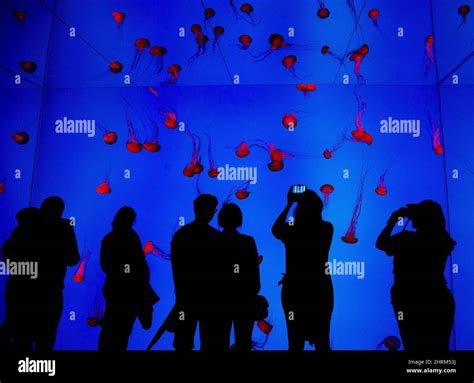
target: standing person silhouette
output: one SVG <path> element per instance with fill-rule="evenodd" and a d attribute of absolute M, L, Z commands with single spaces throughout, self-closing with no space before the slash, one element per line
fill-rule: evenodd
<path fill-rule="evenodd" d="M 100 262 L 102 271 L 106 274 L 106 278 L 103 289 L 105 301 L 105 313 L 99 340 L 99 351 L 126 351 L 135 320 L 139 319 L 143 328 L 148 330 L 151 326 L 153 306 L 159 299 L 149 284 L 150 274 L 139 236 L 133 229 L 136 217 L 135 211 L 130 207 L 126 206 L 119 209 L 112 223 L 112 231 L 102 239 Z"/>
<path fill-rule="evenodd" d="M 274 223 L 272 230 L 274 236 L 285 244 L 286 252 L 286 273 L 282 281 L 282 303 L 285 314 L 288 335 L 289 351 L 303 351 L 306 340 L 318 350 L 330 351 L 330 324 L 334 302 L 332 279 L 325 271 L 333 235 L 333 227 L 331 223 L 323 220 L 322 215 L 323 203 L 320 197 L 313 191 L 308 189 L 302 194 L 293 193 L 291 187 L 287 195 L 287 205 Z M 297 202 L 293 224 L 286 222 L 291 206 Z"/>
<path fill-rule="evenodd" d="M 235 350 L 249 352 L 252 348 L 252 332 L 254 327 L 257 296 L 260 290 L 260 277 L 257 246 L 253 237 L 239 233 L 237 229 L 242 226 L 243 220 L 242 212 L 236 204 L 228 203 L 221 208 L 218 215 L 218 224 L 223 229 L 221 246 L 222 256 L 227 258 L 227 279 L 228 290 L 225 299 L 228 303 L 229 312 L 224 314 L 230 319 L 227 324 L 227 342 L 229 342 L 232 321 L 234 326 L 235 342 Z"/>
<path fill-rule="evenodd" d="M 441 207 L 436 201 L 426 200 L 416 204 L 409 204 L 393 213 L 377 239 L 376 247 L 385 252 L 389 256 L 393 256 L 393 265 L 394 283 L 391 289 L 391 299 L 405 350 L 410 351 L 448 351 L 450 336 L 454 320 L 455 304 L 454 299 L 447 285 L 444 274 L 447 259 L 454 248 L 455 242 L 446 230 L 446 221 Z M 412 221 L 412 225 L 417 231 L 404 230 L 397 234 L 391 235 L 398 220 L 406 217 Z"/>
<path fill-rule="evenodd" d="M 175 288 L 176 304 L 175 336 L 173 346 L 178 351 L 191 351 L 194 347 L 194 337 L 198 321 L 200 337 L 201 350 L 205 351 L 228 350 L 225 339 L 226 329 L 222 324 L 222 318 L 219 314 L 219 307 L 224 280 L 225 268 L 225 258 L 218 250 L 220 238 L 220 232 L 209 225 L 215 214 L 218 202 L 215 196 L 208 194 L 200 194 L 194 201 L 194 209 L 195 219 L 190 223 L 182 227 L 174 234 L 171 244 L 171 261 Z"/>

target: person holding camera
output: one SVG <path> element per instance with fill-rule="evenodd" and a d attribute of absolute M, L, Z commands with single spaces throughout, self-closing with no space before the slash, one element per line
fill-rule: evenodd
<path fill-rule="evenodd" d="M 285 244 L 286 252 L 286 274 L 280 283 L 283 284 L 282 293 L 282 303 L 285 314 L 288 335 L 289 351 L 303 351 L 306 341 L 315 346 L 317 350 L 330 351 L 330 324 L 334 303 L 334 296 L 331 276 L 325 272 L 333 236 L 333 225 L 322 218 L 323 201 L 314 191 L 307 189 L 302 185 L 293 185 L 287 195 L 287 205 L 274 223 L 272 230 L 274 236 Z M 286 221 L 289 212 L 293 203 L 297 203 L 293 220 Z"/>
<path fill-rule="evenodd" d="M 393 265 L 394 283 L 391 289 L 391 299 L 404 347 L 408 351 L 448 351 L 451 331 L 453 326 L 455 307 L 454 299 L 447 285 L 444 274 L 447 259 L 454 248 L 455 242 L 446 230 L 446 221 L 441 207 L 436 201 L 426 200 L 416 204 L 409 204 L 393 213 L 378 238 L 376 244 L 377 249 L 384 251 L 387 255 L 393 257 Z M 416 231 L 404 230 L 397 234 L 391 235 L 397 222 L 402 218 L 406 218 L 412 222 L 412 226 Z"/>

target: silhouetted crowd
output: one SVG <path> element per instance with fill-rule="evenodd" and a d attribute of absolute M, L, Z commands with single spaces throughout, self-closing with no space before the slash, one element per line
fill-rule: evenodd
<path fill-rule="evenodd" d="M 178 351 L 193 350 L 196 331 L 199 325 L 200 350 L 221 353 L 230 350 L 232 327 L 236 338 L 232 350 L 247 352 L 253 350 L 252 333 L 255 322 L 263 320 L 268 314 L 268 301 L 260 294 L 259 255 L 254 237 L 238 232 L 243 222 L 242 210 L 235 204 L 226 202 L 218 212 L 218 198 L 208 194 L 200 194 L 194 201 L 194 220 L 176 231 L 171 242 L 171 263 L 174 283 L 175 305 L 149 345 L 150 349 L 165 331 L 174 333 L 173 347 Z M 449 341 L 454 319 L 455 303 L 444 276 L 446 262 L 455 245 L 447 230 L 442 208 L 436 202 L 427 200 L 400 209 L 393 213 L 377 239 L 376 247 L 393 258 L 394 283 L 391 290 L 391 301 L 405 350 L 449 350 Z M 17 215 L 18 224 L 3 245 L 2 254 L 5 261 L 38 263 L 38 277 L 33 279 L 26 275 L 9 275 L 5 289 L 5 320 L 0 329 L 0 349 L 13 351 L 52 350 L 63 309 L 64 280 L 67 268 L 78 264 L 80 257 L 73 227 L 68 220 L 62 218 L 64 203 L 60 197 L 47 197 L 39 208 L 24 208 Z M 300 194 L 289 189 L 286 205 L 272 226 L 272 234 L 285 245 L 286 253 L 286 269 L 282 281 L 281 300 L 286 321 L 289 351 L 303 351 L 307 342 L 320 351 L 330 351 L 330 326 L 334 303 L 333 284 L 326 267 L 334 230 L 332 224 L 322 219 L 323 201 L 314 191 L 307 189 Z M 139 236 L 133 228 L 137 213 L 130 207 L 121 207 L 113 220 L 111 231 L 101 240 L 100 265 L 106 277 L 103 289 L 105 308 L 98 345 L 100 351 L 125 351 L 137 318 L 144 330 L 152 327 L 154 305 L 160 300 L 150 284 L 150 272 Z M 404 230 L 395 235 L 391 233 L 400 218 L 410 220 L 415 231 Z M 209 224 L 217 212 L 220 231 Z M 288 218 L 291 208 L 295 204 L 294 217 Z"/>

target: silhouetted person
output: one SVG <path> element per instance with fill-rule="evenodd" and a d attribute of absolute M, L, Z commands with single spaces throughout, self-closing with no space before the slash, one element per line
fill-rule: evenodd
<path fill-rule="evenodd" d="M 31 310 L 31 305 L 35 304 L 33 292 L 35 291 L 34 286 L 35 282 L 28 275 L 10 275 L 5 286 L 5 319 L 0 331 L 0 350 L 7 350 L 14 348 L 21 350 L 31 350 L 33 345 L 33 332 L 31 326 L 31 320 L 29 313 Z M 35 235 L 37 235 L 38 225 L 39 209 L 35 208 L 24 208 L 18 212 L 16 216 L 18 224 L 13 231 L 10 237 L 5 241 L 2 251 L 4 261 L 25 262 L 29 262 L 32 254 L 37 253 Z"/>
<path fill-rule="evenodd" d="M 377 240 L 376 247 L 385 252 L 389 256 L 393 256 L 393 264 L 394 284 L 391 289 L 391 299 L 405 350 L 412 351 L 428 350 L 439 351 L 449 351 L 449 341 L 454 319 L 455 303 L 444 276 L 446 262 L 455 245 L 454 241 L 446 230 L 446 223 L 441 206 L 434 201 L 426 200 L 415 205 L 411 204 L 396 211 L 392 214 Z M 400 217 L 407 217 L 412 220 L 412 225 L 416 232 L 406 230 L 394 235 L 390 235 Z"/>
<path fill-rule="evenodd" d="M 255 241 L 253 237 L 239 233 L 237 228 L 241 227 L 243 221 L 242 212 L 236 204 L 230 203 L 222 207 L 218 215 L 218 225 L 223 228 L 222 234 L 221 253 L 226 259 L 227 268 L 226 272 L 227 290 L 223 299 L 230 304 L 222 306 L 229 308 L 229 312 L 223 314 L 230 319 L 227 324 L 227 344 L 229 342 L 231 327 L 233 321 L 235 340 L 235 351 L 252 351 L 252 332 L 256 316 L 256 300 L 260 288 L 259 257 Z"/>
<path fill-rule="evenodd" d="M 102 271 L 106 274 L 106 278 L 103 289 L 105 304 L 105 313 L 99 340 L 99 351 L 126 351 L 136 318 L 140 319 L 143 329 L 151 328 L 153 306 L 159 299 L 149 284 L 150 273 L 139 236 L 132 228 L 136 218 L 136 212 L 130 207 L 121 207 L 117 213 L 112 223 L 112 231 L 103 238 L 101 245 L 100 263 Z"/>
<path fill-rule="evenodd" d="M 201 350 L 207 351 L 224 350 L 228 349 L 225 339 L 226 330 L 222 323 L 219 307 L 222 286 L 226 283 L 224 279 L 225 261 L 224 255 L 218 252 L 220 232 L 209 225 L 215 213 L 218 202 L 216 197 L 208 194 L 201 194 L 194 201 L 195 220 L 178 230 L 173 237 L 171 245 L 171 260 L 175 289 L 177 313 L 175 335 L 173 346 L 177 351 L 188 351 L 194 349 L 194 337 L 198 321 L 200 334 Z"/>
<path fill-rule="evenodd" d="M 331 278 L 325 271 L 333 235 L 333 227 L 331 223 L 322 219 L 323 202 L 315 192 L 307 189 L 304 193 L 298 195 L 289 190 L 287 197 L 287 204 L 283 211 L 274 223 L 272 230 L 274 236 L 285 244 L 286 252 L 286 273 L 282 281 L 282 303 L 285 314 L 290 351 L 299 351 L 304 350 L 305 340 L 314 345 L 317 350 L 330 350 L 330 322 L 334 304 L 333 289 Z M 286 219 L 293 202 L 298 202 L 295 211 L 294 222 L 287 223 Z"/>

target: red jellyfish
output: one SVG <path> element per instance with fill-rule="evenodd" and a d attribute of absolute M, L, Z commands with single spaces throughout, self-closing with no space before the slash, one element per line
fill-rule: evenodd
<path fill-rule="evenodd" d="M 196 36 L 200 35 L 202 33 L 202 29 L 201 25 L 197 24 L 193 24 L 191 27 L 191 32 Z"/>
<path fill-rule="evenodd" d="M 340 57 L 331 51 L 330 47 L 328 45 L 324 45 L 321 49 L 321 53 L 324 55 L 330 54 L 328 55 L 332 57 L 341 63 L 343 62 L 343 58 Z"/>
<path fill-rule="evenodd" d="M 249 197 L 250 193 L 249 189 L 248 191 L 250 185 L 250 181 L 246 181 L 243 185 L 237 188 L 237 189 L 234 193 L 235 197 L 239 200 L 247 199 Z"/>
<path fill-rule="evenodd" d="M 28 133 L 23 131 L 21 132 L 15 133 L 11 135 L 11 138 L 19 145 L 24 145 L 28 143 L 30 138 Z"/>
<path fill-rule="evenodd" d="M 214 37 L 213 42 L 213 52 L 215 52 L 216 47 L 218 43 L 218 41 L 224 33 L 224 28 L 221 26 L 216 26 L 213 30 Z"/>
<path fill-rule="evenodd" d="M 162 149 L 158 142 L 159 129 L 157 123 L 154 121 L 152 121 L 152 132 L 151 139 L 144 142 L 143 145 L 144 150 L 148 151 L 153 153 L 158 152 Z"/>
<path fill-rule="evenodd" d="M 96 297 L 94 301 L 92 310 L 90 314 L 86 317 L 86 322 L 90 327 L 94 327 L 101 326 L 102 324 L 105 313 L 105 306 L 102 293 L 102 289 L 98 288 L 97 291 Z"/>
<path fill-rule="evenodd" d="M 126 15 L 125 13 L 116 11 L 117 12 L 112 12 L 112 16 L 116 23 L 118 27 L 122 25 L 125 19 Z"/>
<path fill-rule="evenodd" d="M 325 207 L 328 205 L 329 201 L 329 195 L 334 192 L 334 188 L 332 185 L 328 184 L 325 184 L 320 187 L 320 191 L 323 193 L 324 197 L 324 202 L 323 206 Z"/>
<path fill-rule="evenodd" d="M 219 173 L 219 169 L 217 167 L 215 163 L 214 157 L 213 157 L 211 145 L 212 145 L 211 139 L 212 138 L 208 137 L 208 157 L 209 165 L 208 176 L 212 178 L 216 178 L 217 177 Z"/>
<path fill-rule="evenodd" d="M 150 47 L 150 42 L 148 39 L 144 38 L 140 38 L 136 40 L 134 44 L 136 48 L 136 51 L 132 62 L 131 69 L 132 70 L 136 69 L 137 65 L 138 66 L 139 62 L 144 50 L 149 47 Z"/>
<path fill-rule="evenodd" d="M 106 144 L 111 145 L 116 143 L 118 139 L 118 136 L 116 132 L 112 131 L 109 131 L 104 133 L 103 139 Z"/>
<path fill-rule="evenodd" d="M 321 19 L 325 19 L 329 17 L 330 16 L 330 12 L 328 8 L 325 5 L 323 1 L 319 0 L 318 0 L 319 6 L 319 8 L 317 12 L 317 16 Z"/>
<path fill-rule="evenodd" d="M 200 56 L 205 54 L 206 50 L 206 45 L 209 41 L 209 37 L 206 35 L 202 33 L 201 33 L 197 35 L 195 40 L 197 44 L 197 50 L 187 61 L 191 63 Z"/>
<path fill-rule="evenodd" d="M 273 328 L 273 325 L 267 321 L 266 320 L 262 320 L 257 322 L 257 326 L 265 335 L 269 335 L 271 332 Z"/>
<path fill-rule="evenodd" d="M 466 22 L 467 15 L 469 14 L 471 9 L 469 5 L 461 5 L 458 9 L 457 11 L 459 15 L 460 15 L 462 20 L 461 21 L 460 26 Z"/>
<path fill-rule="evenodd" d="M 252 340 L 252 350 L 263 350 L 268 340 L 270 334 L 273 328 L 272 324 L 265 320 L 262 320 L 257 322 L 257 326 L 264 336 L 263 339 L 262 339 L 258 341 Z"/>
<path fill-rule="evenodd" d="M 254 11 L 254 9 L 252 5 L 248 3 L 245 3 L 241 5 L 240 10 L 245 16 L 241 18 L 252 25 L 256 25 L 256 23 L 252 15 Z"/>
<path fill-rule="evenodd" d="M 170 75 L 171 73 L 171 78 L 166 82 L 162 85 L 169 85 L 174 83 L 178 80 L 179 76 L 179 74 L 181 71 L 181 66 L 177 64 L 172 64 L 174 65 L 169 66 L 167 71 Z"/>
<path fill-rule="evenodd" d="M 269 153 L 271 161 L 267 166 L 269 170 L 274 172 L 282 170 L 284 166 L 283 159 L 288 158 L 294 157 L 294 154 L 286 153 L 276 148 L 274 144 L 268 143 L 263 140 L 263 145 L 258 145 L 262 148 Z"/>
<path fill-rule="evenodd" d="M 162 112 L 162 114 L 166 116 L 165 120 L 164 121 L 165 126 L 171 129 L 173 129 L 177 128 L 178 125 L 177 118 L 176 114 L 172 112 Z"/>
<path fill-rule="evenodd" d="M 163 67 L 163 58 L 166 53 L 167 53 L 167 49 L 165 47 L 159 46 L 155 46 L 150 48 L 149 52 L 153 59 L 157 61 L 157 69 L 156 73 L 160 73 Z"/>
<path fill-rule="evenodd" d="M 290 44 L 286 42 L 281 34 L 272 34 L 269 38 L 270 48 L 256 56 L 251 55 L 258 60 L 256 61 L 261 61 L 267 57 L 272 53 L 277 50 L 282 48 L 291 46 L 293 44 Z"/>
<path fill-rule="evenodd" d="M 383 345 L 387 350 L 391 351 L 395 351 L 399 349 L 401 345 L 401 343 L 400 339 L 396 336 L 387 336 L 377 345 L 376 349 L 379 350 Z"/>
<path fill-rule="evenodd" d="M 357 129 L 351 132 L 354 141 L 359 142 L 363 142 L 368 145 L 372 145 L 373 139 L 371 135 L 365 131 L 361 121 L 362 116 L 365 112 L 367 107 L 365 100 L 361 96 L 356 93 L 356 96 L 358 100 L 358 111 L 355 122 Z"/>
<path fill-rule="evenodd" d="M 138 136 L 133 126 L 133 124 L 131 120 L 127 118 L 126 121 L 127 121 L 128 131 L 128 140 L 126 144 L 126 147 L 129 152 L 133 153 L 137 153 L 141 152 L 142 148 L 142 144 L 139 141 Z"/>
<path fill-rule="evenodd" d="M 201 142 L 198 136 L 186 130 L 186 134 L 191 138 L 193 146 L 193 151 L 191 161 L 183 170 L 183 174 L 187 177 L 192 177 L 196 174 L 200 174 L 204 168 L 201 162 L 200 150 L 201 146 Z"/>
<path fill-rule="evenodd" d="M 208 21 L 215 16 L 216 13 L 214 9 L 212 8 L 206 8 L 204 11 L 204 15 L 205 17 L 204 22 Z"/>
<path fill-rule="evenodd" d="M 295 112 L 292 114 L 285 114 L 282 118 L 282 125 L 287 129 L 291 131 L 293 131 L 297 125 L 298 123 Z"/>
<path fill-rule="evenodd" d="M 379 177 L 379 182 L 376 188 L 375 189 L 375 193 L 381 196 L 385 196 L 388 194 L 388 190 L 385 183 L 385 178 L 387 171 L 386 169 L 383 174 Z"/>
<path fill-rule="evenodd" d="M 153 254 L 165 260 L 170 260 L 170 254 L 164 251 L 159 247 L 155 245 L 152 241 L 149 241 L 145 243 L 144 248 L 143 250 L 145 255 Z"/>
<path fill-rule="evenodd" d="M 237 157 L 242 158 L 247 157 L 250 153 L 249 147 L 250 148 L 249 144 L 245 141 L 242 141 L 235 149 L 234 153 L 235 153 Z"/>
<path fill-rule="evenodd" d="M 297 90 L 303 92 L 304 95 L 306 96 L 311 92 L 317 89 L 317 88 L 316 84 L 297 84 L 296 87 Z"/>
<path fill-rule="evenodd" d="M 335 151 L 336 151 L 342 147 L 342 146 L 347 139 L 345 133 L 343 133 L 342 136 L 338 142 L 330 149 L 325 149 L 323 152 L 323 157 L 328 160 L 332 158 Z"/>
<path fill-rule="evenodd" d="M 117 61 L 111 61 L 109 64 L 109 69 L 112 73 L 116 74 L 120 73 L 123 69 L 123 65 L 121 62 Z"/>
<path fill-rule="evenodd" d="M 5 191 L 5 186 L 6 180 L 4 177 L 1 181 L 0 179 L 0 193 L 4 193 Z"/>
<path fill-rule="evenodd" d="M 434 49 L 433 45 L 434 41 L 432 35 L 428 35 L 425 40 L 425 50 L 426 56 L 425 60 L 424 73 L 425 77 L 427 76 L 432 64 L 434 63 Z"/>
<path fill-rule="evenodd" d="M 90 258 L 90 252 L 87 252 L 87 254 L 81 261 L 73 277 L 73 281 L 79 283 L 83 283 L 85 280 L 85 276 L 86 266 Z"/>
<path fill-rule="evenodd" d="M 380 12 L 378 9 L 374 8 L 368 12 L 368 16 L 372 21 L 375 27 L 378 27 L 378 23 Z"/>
<path fill-rule="evenodd" d="M 296 55 L 287 55 L 289 56 L 285 56 L 282 60 L 282 65 L 296 78 L 301 78 L 296 75 L 294 66 L 297 61 L 297 59 Z"/>
<path fill-rule="evenodd" d="M 246 34 L 242 34 L 244 35 L 240 35 L 238 40 L 240 44 L 238 46 L 239 49 L 246 50 L 249 48 L 252 43 L 252 37 Z"/>
<path fill-rule="evenodd" d="M 37 69 L 37 65 L 35 62 L 31 61 L 22 61 L 19 63 L 19 67 L 26 73 L 30 74 L 34 73 Z"/>
<path fill-rule="evenodd" d="M 349 58 L 350 61 L 354 61 L 354 72 L 357 78 L 358 82 L 364 84 L 365 82 L 365 78 L 361 75 L 360 70 L 361 65 L 363 60 L 369 52 L 369 48 L 367 44 L 363 44 L 361 47 L 353 51 L 348 54 Z"/>
<path fill-rule="evenodd" d="M 440 128 L 436 126 L 436 125 L 431 116 L 428 116 L 428 118 L 430 126 L 430 130 L 432 138 L 432 140 L 433 150 L 436 155 L 440 155 L 443 154 L 443 147 L 441 142 L 440 133 Z"/>
<path fill-rule="evenodd" d="M 23 11 L 13 11 L 12 13 L 12 17 L 13 15 L 21 25 L 24 21 L 25 21 L 27 13 Z"/>
<path fill-rule="evenodd" d="M 110 185 L 110 184 L 107 178 L 104 178 L 100 185 L 96 187 L 96 192 L 99 194 L 110 194 L 112 191 Z"/>
<path fill-rule="evenodd" d="M 356 227 L 361 211 L 363 194 L 363 190 L 365 179 L 366 171 L 361 176 L 357 199 L 351 219 L 350 223 L 345 235 L 341 237 L 342 241 L 349 244 L 354 244 L 358 242 L 358 238 L 356 238 Z"/>

